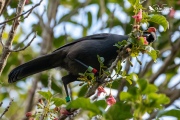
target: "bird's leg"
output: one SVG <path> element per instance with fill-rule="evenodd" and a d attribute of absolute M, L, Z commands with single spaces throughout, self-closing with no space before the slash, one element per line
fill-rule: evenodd
<path fill-rule="evenodd" d="M 71 100 L 71 99 L 69 95 L 67 85 L 72 82 L 77 80 L 77 76 L 75 76 L 71 74 L 68 75 L 63 77 L 62 78 L 62 79 L 65 90 L 67 96 L 66 97 L 66 102 L 72 101 Z M 87 71 L 92 72 L 97 76 L 98 75 L 98 71 L 94 68 L 85 64 L 77 59 L 72 59 L 75 61 L 86 68 L 87 68 Z"/>
<path fill-rule="evenodd" d="M 85 64 L 79 60 L 78 59 L 74 59 L 74 61 L 75 61 L 86 68 L 88 70 L 86 71 L 92 72 L 96 75 L 98 75 L 98 71 L 94 68 Z"/>
<path fill-rule="evenodd" d="M 62 78 L 63 84 L 65 89 L 66 95 L 66 102 L 72 101 L 71 100 L 71 99 L 69 95 L 67 85 L 72 82 L 77 80 L 77 76 L 75 76 L 71 74 L 68 75 L 63 77 Z"/>

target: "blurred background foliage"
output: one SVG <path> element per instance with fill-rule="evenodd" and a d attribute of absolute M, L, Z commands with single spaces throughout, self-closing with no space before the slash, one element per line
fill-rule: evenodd
<path fill-rule="evenodd" d="M 36 91 L 41 89 L 46 90 L 48 89 L 48 79 L 52 78 L 52 87 L 51 87 L 53 94 L 58 93 L 59 97 L 64 98 L 65 94 L 60 77 L 68 73 L 61 69 L 55 69 L 44 72 L 40 74 L 31 76 L 13 84 L 8 84 L 8 75 L 11 70 L 17 66 L 32 59 L 44 54 L 49 53 L 61 46 L 83 36 L 99 33 L 127 34 L 131 32 L 133 20 L 132 17 L 134 15 L 132 6 L 125 0 L 56 0 L 43 0 L 42 4 L 33 10 L 29 17 L 22 21 L 15 35 L 12 47 L 15 49 L 20 48 L 27 44 L 30 39 L 25 39 L 29 32 L 36 31 L 38 35 L 31 45 L 26 49 L 20 52 L 15 52 L 11 53 L 7 61 L 7 63 L 0 78 L 0 82 L 4 82 L 0 86 L 0 101 L 4 102 L 0 109 L 1 114 L 9 103 L 10 99 L 15 99 L 8 111 L 4 116 L 3 119 L 12 120 L 16 120 L 25 119 L 25 113 L 29 111 L 33 111 L 40 96 Z M 148 26 L 153 26 L 157 28 L 158 40 L 153 43 L 154 48 L 160 51 L 160 56 L 155 64 L 146 54 L 141 54 L 139 57 L 142 63 L 141 67 L 134 59 L 132 59 L 134 66 L 130 67 L 129 63 L 124 64 L 124 68 L 128 74 L 133 72 L 137 73 L 140 78 L 149 82 L 141 84 L 145 85 L 150 83 L 156 85 L 158 93 L 162 93 L 170 98 L 170 103 L 160 107 L 165 109 L 161 111 L 153 108 L 149 113 L 144 113 L 143 119 L 151 119 L 157 117 L 170 116 L 176 119 L 180 119 L 177 111 L 180 107 L 180 68 L 179 70 L 180 62 L 180 49 L 176 47 L 174 52 L 173 50 L 174 46 L 179 43 L 180 39 L 180 0 L 171 0 L 173 1 L 165 0 L 161 1 L 157 0 L 141 0 L 143 7 L 148 8 L 145 10 L 151 14 L 157 13 L 165 16 L 169 22 L 169 28 L 165 33 L 162 27 L 154 23 L 150 23 L 149 25 L 142 25 L 142 29 L 146 30 Z M 123 91 L 131 91 L 136 85 L 130 85 L 123 80 L 113 82 L 112 88 L 115 90 L 113 93 L 119 103 L 110 109 L 105 118 L 108 119 L 128 119 L 134 114 L 131 113 L 134 109 L 129 103 L 136 103 L 136 100 L 131 100 L 124 98 L 124 102 L 121 101 L 120 94 Z M 0 23 L 8 19 L 13 18 L 18 4 L 18 0 L 11 0 L 9 5 L 0 17 Z M 84 95 L 87 89 L 86 85 L 79 87 L 79 82 L 76 82 L 70 85 L 71 95 L 73 99 Z M 13 22 L 8 22 L 2 37 L 4 43 L 8 37 L 10 27 Z M 27 0 L 24 11 L 26 11 L 39 1 L 33 0 Z M 149 6 L 153 7 L 155 12 L 150 12 Z M 170 60 L 167 62 L 168 56 L 171 56 Z M 82 118 L 83 112 L 78 116 Z M 125 117 L 121 116 L 117 116 L 122 113 Z M 170 9 L 162 10 L 165 7 Z M 129 111 L 125 113 L 121 110 Z M 2 54 L 2 49 L 0 49 L 0 53 Z M 158 73 L 157 77 L 153 77 Z M 157 99 L 163 99 L 161 97 Z M 138 98 L 139 93 L 137 95 Z"/>

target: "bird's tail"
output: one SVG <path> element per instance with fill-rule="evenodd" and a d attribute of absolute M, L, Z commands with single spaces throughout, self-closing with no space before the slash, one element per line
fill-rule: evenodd
<path fill-rule="evenodd" d="M 11 71 L 8 77 L 9 77 L 8 82 L 11 83 L 16 82 L 16 81 L 31 75 L 37 73 L 41 72 L 48 69 L 54 68 L 60 66 L 61 63 L 62 65 L 62 56 L 58 54 L 58 55 L 55 53 L 51 53 L 53 54 L 49 54 L 35 59 L 28 62 L 17 67 Z"/>

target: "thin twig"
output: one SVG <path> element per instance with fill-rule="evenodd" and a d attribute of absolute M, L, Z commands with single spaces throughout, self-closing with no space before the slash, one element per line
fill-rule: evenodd
<path fill-rule="evenodd" d="M 20 21 L 24 20 L 24 19 L 28 18 L 28 16 L 32 13 L 33 9 L 31 8 L 28 13 L 24 18 L 20 19 Z"/>
<path fill-rule="evenodd" d="M 51 90 L 52 78 L 51 71 L 49 72 L 48 83 L 48 88 L 50 92 Z"/>
<path fill-rule="evenodd" d="M 171 87 L 173 89 L 177 87 L 180 83 L 180 79 L 179 82 L 175 84 L 175 85 Z"/>
<path fill-rule="evenodd" d="M 9 104 L 5 109 L 3 113 L 1 114 L 0 119 L 2 118 L 4 114 L 8 111 L 13 101 L 13 100 L 12 98 Z"/>
<path fill-rule="evenodd" d="M 176 64 L 173 64 L 175 65 L 168 66 L 167 70 L 173 69 L 180 66 L 180 63 Z"/>
<path fill-rule="evenodd" d="M 63 25 L 65 36 L 65 43 L 68 43 L 67 38 L 68 37 L 65 24 L 64 22 L 64 27 Z"/>
<path fill-rule="evenodd" d="M 0 102 L 0 108 L 2 106 L 3 102 Z"/>
<path fill-rule="evenodd" d="M 16 45 L 15 45 L 14 49 L 18 49 L 22 43 L 23 44 L 27 39 L 28 41 L 28 39 L 33 32 L 32 30 L 25 38 L 25 39 L 21 41 L 21 42 Z"/>
<path fill-rule="evenodd" d="M 1 27 L 2 29 L 2 30 L 0 34 L 0 43 L 2 46 L 3 48 L 4 46 L 4 45 L 2 41 L 2 35 L 4 31 L 6 24 L 5 24 Z"/>
<path fill-rule="evenodd" d="M 3 4 L 2 7 L 4 8 L 1 9 L 0 14 L 1 15 L 7 7 L 11 1 L 12 0 L 5 0 L 4 6 Z"/>
<path fill-rule="evenodd" d="M 24 50 L 28 47 L 29 47 L 32 42 L 36 37 L 37 36 L 37 32 L 36 31 L 33 37 L 29 43 L 25 46 L 22 48 L 15 50 L 13 50 L 9 49 L 10 52 L 18 52 Z"/>
<path fill-rule="evenodd" d="M 114 8 L 110 16 L 110 20 L 109 23 L 110 21 L 109 33 L 110 33 L 113 27 L 114 21 L 114 16 L 116 9 L 116 5 L 115 3 Z"/>
<path fill-rule="evenodd" d="M 15 17 L 5 21 L 1 23 L 0 24 L 1 25 L 14 20 L 20 17 L 21 16 L 22 16 L 28 13 L 28 12 L 32 12 L 32 10 L 36 7 L 40 5 L 43 0 L 40 1 L 40 2 L 31 8 L 27 11 L 19 15 L 15 16 Z"/>

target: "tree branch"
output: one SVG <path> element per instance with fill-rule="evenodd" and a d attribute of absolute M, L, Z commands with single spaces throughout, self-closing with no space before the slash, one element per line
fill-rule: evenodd
<path fill-rule="evenodd" d="M 169 66 L 168 66 L 167 70 L 170 70 L 180 66 L 180 63 L 176 64 L 173 65 Z"/>
<path fill-rule="evenodd" d="M 140 70 L 139 77 L 143 77 L 149 68 L 153 65 L 154 61 L 155 60 L 152 60 L 148 63 L 147 64 L 141 72 Z M 160 56 L 165 52 L 169 50 L 171 50 L 171 48 L 169 47 L 167 48 L 165 48 L 160 51 L 160 55 L 158 56 Z"/>
<path fill-rule="evenodd" d="M 0 58 L 0 77 L 1 75 L 3 70 L 6 64 L 7 60 L 8 56 L 9 58 L 10 53 L 9 49 L 12 45 L 13 39 L 15 35 L 15 33 L 17 29 L 17 28 L 19 25 L 19 21 L 20 17 L 16 17 L 16 19 L 14 19 L 11 29 L 9 33 L 8 39 L 7 40 L 4 46 L 1 57 Z M 24 8 L 25 2 L 27 0 L 20 0 L 17 8 L 16 15 L 17 16 L 19 16 L 22 12 Z"/>
<path fill-rule="evenodd" d="M 171 54 L 165 59 L 164 63 L 158 71 L 154 74 L 152 76 L 150 79 L 150 83 L 154 83 L 154 82 L 158 76 L 164 72 L 168 66 L 170 62 L 171 62 L 178 52 L 179 52 L 180 48 L 179 45 L 180 47 L 180 39 L 176 41 L 178 42 L 177 43 L 173 43 L 176 45 L 172 45 L 175 47 L 171 48 Z"/>
<path fill-rule="evenodd" d="M 21 14 L 15 16 L 15 17 L 5 21 L 1 23 L 0 24 L 1 25 L 14 20 L 28 13 L 28 15 L 24 18 L 22 20 L 28 17 L 30 13 L 31 13 L 33 9 L 40 5 L 43 0 L 40 1 L 40 2 L 31 8 L 27 11 Z"/>

